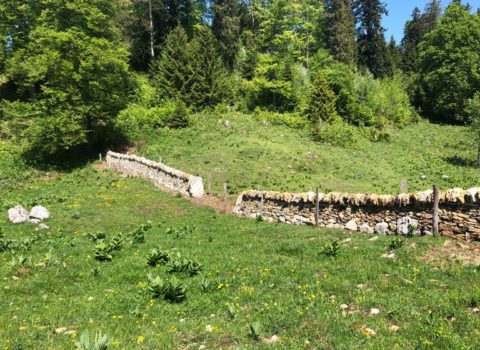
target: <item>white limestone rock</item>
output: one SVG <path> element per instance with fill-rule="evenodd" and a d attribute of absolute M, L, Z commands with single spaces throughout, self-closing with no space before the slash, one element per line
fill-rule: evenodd
<path fill-rule="evenodd" d="M 19 205 L 17 206 L 8 210 L 8 215 L 9 221 L 15 224 L 27 222 L 29 220 L 29 216 L 28 212 L 21 206 Z"/>
<path fill-rule="evenodd" d="M 370 234 L 374 233 L 374 230 L 366 223 L 365 223 L 361 225 L 359 229 L 360 231 L 360 232 L 364 233 L 368 233 Z"/>
<path fill-rule="evenodd" d="M 380 222 L 382 223 L 377 223 L 374 230 L 377 233 L 386 235 L 388 231 L 389 227 L 388 223 L 384 222 Z"/>
<path fill-rule="evenodd" d="M 401 218 L 397 220 L 397 226 L 396 231 L 397 229 L 397 234 L 402 235 L 408 235 L 409 233 L 409 227 L 413 226 L 414 228 L 414 234 L 417 234 L 419 223 L 416 219 L 413 219 L 408 216 Z"/>
<path fill-rule="evenodd" d="M 350 231 L 356 231 L 358 230 L 358 226 L 355 220 L 350 220 L 350 222 L 349 220 L 345 226 L 346 229 Z"/>
<path fill-rule="evenodd" d="M 29 215 L 30 219 L 37 219 L 41 221 L 49 218 L 50 217 L 50 213 L 45 207 L 38 205 L 34 207 L 31 210 Z"/>
<path fill-rule="evenodd" d="M 191 197 L 196 198 L 201 198 L 204 194 L 204 188 L 203 181 L 201 177 L 192 176 L 189 181 L 188 190 Z"/>

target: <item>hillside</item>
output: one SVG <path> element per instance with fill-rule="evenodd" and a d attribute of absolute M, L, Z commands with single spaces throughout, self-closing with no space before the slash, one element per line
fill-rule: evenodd
<path fill-rule="evenodd" d="M 370 192 L 395 194 L 399 192 L 401 179 L 406 178 L 409 191 L 429 189 L 433 183 L 439 183 L 443 188 L 460 187 L 467 188 L 480 184 L 480 173 L 473 163 L 476 158 L 476 150 L 465 127 L 434 124 L 422 121 L 399 130 L 395 133 L 391 142 L 374 143 L 360 136 L 357 148 L 331 146 L 314 142 L 305 132 L 281 126 L 268 125 L 247 115 L 231 113 L 220 117 L 208 115 L 197 116 L 193 126 L 185 129 L 176 130 L 160 129 L 147 136 L 132 151 L 155 160 L 160 158 L 167 164 L 201 176 L 206 180 L 211 175 L 214 193 L 222 190 L 224 181 L 229 183 L 230 194 L 238 193 L 245 189 L 257 188 L 268 190 L 291 191 L 306 191 L 319 185 L 322 191 Z M 221 119 L 230 121 L 230 127 L 223 126 Z"/>
<path fill-rule="evenodd" d="M 188 201 L 163 193 L 144 181 L 123 177 L 116 173 L 106 171 L 97 163 L 66 173 L 45 173 L 19 166 L 11 157 L 6 144 L 2 144 L 1 183 L 15 186 L 2 188 L 0 225 L 0 279 L 0 349 L 71 349 L 84 331 L 109 335 L 111 349 L 254 349 L 270 348 L 303 349 L 333 348 L 337 349 L 426 348 L 444 349 L 480 347 L 478 326 L 479 289 L 472 281 L 478 278 L 478 269 L 473 265 L 463 265 L 460 260 L 475 253 L 476 245 L 448 243 L 443 238 L 401 239 L 383 236 L 349 235 L 333 230 L 270 224 L 215 213 L 212 209 L 198 208 Z M 148 267 L 146 263 L 150 251 L 155 247 L 180 254 L 203 265 L 201 274 L 191 277 L 184 273 L 169 273 L 169 266 Z M 4 216 L 10 204 L 21 204 L 28 208 L 39 203 L 49 208 L 53 216 L 47 222 L 51 229 L 38 231 L 32 224 L 11 225 Z M 175 275 L 186 288 L 186 301 L 177 304 L 154 298 L 148 291 L 148 273 L 169 280 Z M 113 252 L 113 260 L 101 262 L 95 259 L 99 241 L 103 233 L 108 243 L 121 236 L 120 249 Z M 145 232 L 145 243 L 131 241 L 131 232 L 150 219 L 153 228 Z M 268 136 L 279 156 L 282 148 L 276 136 Z M 251 121 L 244 124 L 244 133 L 252 131 L 255 124 Z M 393 260 L 381 257 L 390 251 L 395 251 Z M 300 145 L 300 139 L 291 133 L 287 137 Z M 276 347 L 265 343 L 280 338 Z M 233 127 L 223 132 L 232 132 L 238 120 L 232 119 Z M 457 259 L 448 259 L 453 252 Z"/>

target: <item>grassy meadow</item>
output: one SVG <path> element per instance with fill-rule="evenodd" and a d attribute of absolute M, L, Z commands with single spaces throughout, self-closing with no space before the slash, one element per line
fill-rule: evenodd
<path fill-rule="evenodd" d="M 479 268 L 474 265 L 463 265 L 459 260 L 439 255 L 437 260 L 424 258 L 441 252 L 446 241 L 442 238 L 405 239 L 360 234 L 352 235 L 333 230 L 265 223 L 217 213 L 212 209 L 198 207 L 186 200 L 163 193 L 142 180 L 127 178 L 103 169 L 96 162 L 69 172 L 43 172 L 22 166 L 12 158 L 9 145 L 2 143 L 0 147 L 0 209 L 0 249 L 0 349 L 73 349 L 84 330 L 109 336 L 109 349 L 476 349 L 480 348 L 479 312 L 480 300 Z M 6 210 L 15 203 L 28 207 L 41 203 L 51 211 L 48 230 L 38 230 L 31 224 L 12 225 L 6 219 Z M 170 265 L 147 266 L 147 258 L 154 247 L 202 264 L 201 273 L 172 272 Z M 178 303 L 156 298 L 149 290 L 149 274 L 167 281 L 177 278 L 185 289 L 186 299 Z M 96 260 L 96 249 L 104 234 L 106 243 L 114 241 L 119 232 L 123 238 L 109 261 Z M 281 134 L 270 133 L 263 144 L 278 150 L 273 155 L 272 166 L 280 164 Z M 291 161 L 309 148 L 310 142 L 291 135 L 289 140 L 298 144 L 299 151 L 284 150 L 285 157 Z M 132 239 L 131 231 L 150 220 L 153 226 L 144 233 L 144 241 Z M 226 151 L 236 146 L 224 147 L 223 159 L 240 167 L 240 160 Z M 214 159 L 207 145 L 198 145 L 196 154 Z M 230 134 L 226 144 L 236 144 L 235 119 L 233 128 L 221 132 Z M 182 163 L 170 153 L 169 163 L 188 165 L 187 170 L 195 168 L 195 164 Z M 282 177 L 278 186 L 301 187 Z M 382 145 L 392 152 L 399 152 L 400 146 Z M 259 143 L 259 132 L 250 136 L 252 144 Z M 358 179 L 355 186 L 368 188 L 368 182 Z M 385 183 L 393 188 L 395 181 L 386 175 Z M 198 161 L 199 169 L 208 169 L 208 164 Z M 320 159 L 333 158 L 316 150 Z M 381 257 L 392 251 L 394 259 Z M 268 344 L 275 334 L 280 341 Z M 267 165 L 267 154 L 259 158 Z M 459 168 L 460 172 L 468 173 L 469 168 Z M 261 179 L 262 172 L 258 170 L 256 179 Z M 299 175 L 306 186 L 308 179 Z M 253 158 L 247 166 L 253 168 Z M 348 157 L 345 151 L 339 158 Z"/>
<path fill-rule="evenodd" d="M 256 188 L 268 190 L 291 191 L 306 191 L 319 185 L 322 191 L 373 192 L 380 194 L 399 194 L 401 179 L 406 178 L 409 191 L 426 190 L 434 183 L 439 183 L 442 188 L 462 187 L 467 188 L 480 184 L 480 171 L 474 165 L 476 150 L 465 127 L 432 124 L 425 121 L 394 131 L 392 141 L 375 143 L 359 136 L 356 148 L 342 147 L 316 143 L 302 130 L 295 130 L 284 126 L 268 125 L 247 115 L 231 113 L 226 116 L 200 115 L 192 127 L 178 130 L 160 129 L 149 135 L 132 151 L 156 160 L 160 157 L 167 164 L 201 176 L 206 180 L 211 176 L 214 193 L 222 191 L 224 181 L 229 183 L 230 193 L 236 194 L 246 189 Z M 228 128 L 218 121 L 227 119 L 231 124 Z"/>

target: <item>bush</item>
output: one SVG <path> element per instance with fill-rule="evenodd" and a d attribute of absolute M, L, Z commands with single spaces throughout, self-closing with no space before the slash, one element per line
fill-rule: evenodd
<path fill-rule="evenodd" d="M 358 130 L 354 127 L 345 123 L 341 120 L 337 120 L 331 124 L 326 124 L 318 125 L 313 128 L 313 139 L 316 141 L 332 144 L 332 145 L 346 147 L 344 146 L 355 147 L 358 143 L 358 138 L 359 134 Z"/>
<path fill-rule="evenodd" d="M 267 122 L 273 125 L 284 125 L 292 128 L 299 129 L 305 129 L 309 125 L 308 121 L 304 116 L 299 113 L 283 113 L 271 112 L 261 109 L 257 107 L 253 113 L 254 118 L 262 122 Z"/>
<path fill-rule="evenodd" d="M 320 126 L 324 124 L 330 124 L 338 120 L 335 103 L 336 99 L 335 95 L 331 89 L 322 73 L 318 73 L 313 82 L 310 90 L 308 107 L 305 112 L 308 119 L 312 124 L 314 126 Z"/>
<path fill-rule="evenodd" d="M 154 107 L 150 108 L 139 104 L 132 104 L 127 108 L 120 112 L 116 122 L 116 126 L 124 135 L 130 139 L 136 139 L 145 133 L 155 129 L 165 127 L 180 128 L 187 127 L 190 122 L 188 110 L 183 102 L 179 100 L 178 102 L 167 101 L 161 106 Z"/>

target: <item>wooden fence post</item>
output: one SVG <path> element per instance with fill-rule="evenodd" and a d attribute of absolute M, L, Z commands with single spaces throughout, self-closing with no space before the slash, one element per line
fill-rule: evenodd
<path fill-rule="evenodd" d="M 264 207 L 264 195 L 263 192 L 261 196 L 260 207 L 260 216 L 263 217 Z"/>
<path fill-rule="evenodd" d="M 401 193 L 407 193 L 407 181 L 406 179 L 402 179 L 401 182 Z"/>
<path fill-rule="evenodd" d="M 316 195 L 315 200 L 316 204 L 315 209 L 315 226 L 317 226 L 318 228 L 319 222 L 319 187 L 316 187 Z"/>
<path fill-rule="evenodd" d="M 432 225 L 433 235 L 435 236 L 439 234 L 439 200 L 440 194 L 439 185 L 434 183 L 433 188 L 433 227 Z"/>
<path fill-rule="evenodd" d="M 102 162 L 102 153 L 99 153 L 99 161 Z"/>
<path fill-rule="evenodd" d="M 227 211 L 227 183 L 224 183 L 224 209 L 224 213 L 228 212 Z"/>
<path fill-rule="evenodd" d="M 213 174 L 209 173 L 207 179 L 207 187 L 208 195 L 212 195 L 211 186 L 212 179 L 212 175 Z"/>

